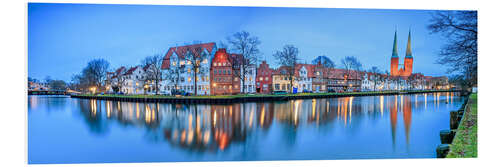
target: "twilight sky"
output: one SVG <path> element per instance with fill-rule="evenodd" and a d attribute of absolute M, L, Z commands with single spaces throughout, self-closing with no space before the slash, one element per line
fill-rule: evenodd
<path fill-rule="evenodd" d="M 364 70 L 377 65 L 382 71 L 389 70 L 394 32 L 397 28 L 400 63 L 403 63 L 409 28 L 412 32 L 412 48 L 414 59 L 414 71 L 433 76 L 445 75 L 446 68 L 434 63 L 440 48 L 446 42 L 439 34 L 430 34 L 426 27 L 433 11 L 416 10 L 334 9 L 310 8 L 224 7 L 182 6 L 142 5 L 113 5 L 28 3 L 28 76 L 40 79 L 50 76 L 54 79 L 70 80 L 72 75 L 78 73 L 92 59 L 103 58 L 109 61 L 112 69 L 122 66 L 138 65 L 144 57 L 156 54 L 164 54 L 170 47 L 194 41 L 211 42 L 225 41 L 226 37 L 238 31 L 245 30 L 260 38 L 262 57 L 274 67 L 278 66 L 271 55 L 286 44 L 292 44 L 298 47 L 300 60 L 309 63 L 317 56 L 326 55 L 336 63 L 337 67 L 341 67 L 340 60 L 346 56 L 355 56 L 362 62 Z"/>

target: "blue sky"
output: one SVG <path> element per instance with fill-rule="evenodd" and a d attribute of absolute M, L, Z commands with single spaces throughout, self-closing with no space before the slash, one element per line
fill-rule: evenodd
<path fill-rule="evenodd" d="M 402 64 L 406 47 L 408 32 L 411 26 L 414 63 L 413 71 L 433 76 L 445 75 L 446 68 L 435 63 L 440 47 L 446 42 L 439 34 L 430 34 L 426 27 L 433 11 L 418 10 L 336 9 L 310 8 L 224 7 L 188 6 L 132 5 L 55 4 L 28 3 L 28 76 L 40 79 L 50 76 L 54 79 L 70 80 L 72 75 L 81 71 L 88 61 L 97 58 L 103 58 L 109 61 L 113 69 L 123 65 L 128 66 L 138 65 L 144 57 L 156 54 L 164 54 L 170 47 L 194 41 L 211 42 L 224 41 L 226 37 L 238 31 L 245 30 L 260 38 L 262 43 L 260 47 L 263 59 L 268 61 L 274 67 L 278 66 L 271 55 L 288 43 L 298 47 L 301 60 L 309 63 L 317 56 L 326 55 L 336 63 L 337 67 L 341 67 L 340 60 L 346 56 L 356 56 L 366 69 L 376 66 L 384 71 L 389 70 L 394 32 L 397 28 L 400 60 Z"/>

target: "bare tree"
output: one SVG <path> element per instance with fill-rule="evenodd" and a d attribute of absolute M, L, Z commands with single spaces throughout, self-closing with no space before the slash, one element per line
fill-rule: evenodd
<path fill-rule="evenodd" d="M 437 60 L 437 63 L 448 66 L 448 73 L 455 73 L 457 72 L 462 75 L 467 82 L 467 86 L 471 87 L 477 83 L 477 11 L 440 11 L 433 14 L 430 23 L 427 27 L 431 33 L 440 33 L 449 40 L 441 49 L 440 56 Z"/>
<path fill-rule="evenodd" d="M 358 78 L 358 73 L 361 69 L 362 65 L 361 64 L 357 58 L 353 56 L 345 56 L 341 61 L 342 64 L 345 70 L 344 76 L 346 77 L 344 79 L 348 81 L 351 77 L 353 73 L 356 74 L 355 77 Z"/>
<path fill-rule="evenodd" d="M 285 72 L 286 78 L 287 76 L 290 82 L 290 92 L 292 92 L 292 88 L 293 88 L 295 68 L 298 61 L 298 55 L 299 53 L 298 48 L 292 45 L 285 45 L 281 51 L 276 51 L 273 56 L 277 60 L 279 64 L 285 68 L 286 68 Z"/>
<path fill-rule="evenodd" d="M 153 87 L 156 95 L 158 95 L 160 88 L 160 84 L 163 78 L 163 70 L 162 72 L 161 67 L 163 60 L 163 56 L 159 55 L 161 54 L 157 54 L 153 56 L 149 56 L 142 60 L 142 63 L 145 68 L 144 67 L 145 73 L 145 80 L 146 80 L 153 83 Z"/>
<path fill-rule="evenodd" d="M 48 83 L 49 88 L 52 90 L 65 90 L 67 87 L 67 85 L 65 81 L 61 80 L 54 79 L 56 80 L 50 80 Z"/>
<path fill-rule="evenodd" d="M 313 63 L 311 64 L 316 64 L 321 63 L 324 67 L 329 68 L 335 68 L 336 65 L 335 64 L 332 60 L 325 55 L 321 55 L 323 56 L 319 56 L 311 62 Z"/>
<path fill-rule="evenodd" d="M 94 86 L 97 88 L 96 91 L 101 91 L 103 86 L 105 85 L 106 75 L 109 69 L 109 62 L 103 59 L 93 59 L 95 60 L 91 60 L 83 70 L 81 75 L 78 75 L 78 81 L 83 83 L 83 85 L 88 86 Z"/>
<path fill-rule="evenodd" d="M 380 69 L 378 67 L 374 66 L 368 71 L 373 74 L 372 78 L 370 79 L 373 80 L 374 83 L 373 90 L 376 90 L 376 87 L 380 82 L 382 78 L 381 79 L 380 73 L 382 73 Z"/>
<path fill-rule="evenodd" d="M 227 40 L 230 46 L 232 51 L 236 53 L 241 55 L 241 57 L 234 57 L 230 56 L 232 64 L 233 71 L 233 75 L 237 77 L 242 81 L 243 89 L 242 93 L 245 93 L 245 84 L 246 80 L 245 78 L 250 72 L 256 70 L 248 70 L 253 65 L 257 64 L 258 58 L 259 60 L 260 51 L 258 47 L 261 43 L 258 37 L 251 36 L 249 32 L 242 31 L 236 33 L 231 36 L 227 37 Z M 224 43 L 220 43 L 224 45 Z"/>
<path fill-rule="evenodd" d="M 174 88 L 171 88 L 177 91 L 179 89 L 178 87 L 180 80 L 181 74 L 185 73 L 186 71 L 186 67 L 183 63 L 182 65 L 178 62 L 177 61 L 173 67 L 171 64 L 170 68 L 166 69 L 166 70 L 164 73 L 164 79 L 169 81 L 173 83 L 174 84 Z"/>
<path fill-rule="evenodd" d="M 204 60 L 209 58 L 208 54 L 202 46 L 200 42 L 195 41 L 188 49 L 185 53 L 185 59 L 187 64 L 186 67 L 190 70 L 190 74 L 193 76 L 194 86 L 194 94 L 198 96 L 198 82 L 200 77 L 198 76 L 202 76 L 207 73 L 209 73 L 207 69 L 202 68 L 202 63 Z"/>

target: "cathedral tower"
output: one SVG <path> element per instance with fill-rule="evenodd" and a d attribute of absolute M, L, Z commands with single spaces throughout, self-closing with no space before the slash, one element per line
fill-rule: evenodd
<path fill-rule="evenodd" d="M 390 75 L 393 76 L 397 76 L 399 75 L 398 66 L 399 62 L 399 58 L 397 50 L 397 31 L 395 31 L 394 38 L 393 48 L 391 60 Z"/>
<path fill-rule="evenodd" d="M 408 41 L 406 51 L 406 55 L 404 61 L 404 74 L 402 74 L 400 75 L 406 76 L 410 76 L 412 74 L 413 60 L 411 48 L 411 31 L 410 29 L 408 36 Z"/>

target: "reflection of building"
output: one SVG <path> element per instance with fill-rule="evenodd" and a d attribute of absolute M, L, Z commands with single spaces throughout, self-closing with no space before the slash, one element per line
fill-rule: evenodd
<path fill-rule="evenodd" d="M 396 96 L 398 95 L 394 96 L 394 102 L 391 104 L 389 104 L 390 108 L 390 112 L 391 132 L 393 145 L 395 144 L 396 140 L 396 134 L 398 118 L 398 112 L 402 112 L 403 114 L 403 120 L 405 133 L 406 143 L 408 146 L 409 142 L 411 128 L 412 114 L 412 107 L 411 96 L 406 96 L 402 95 Z"/>

